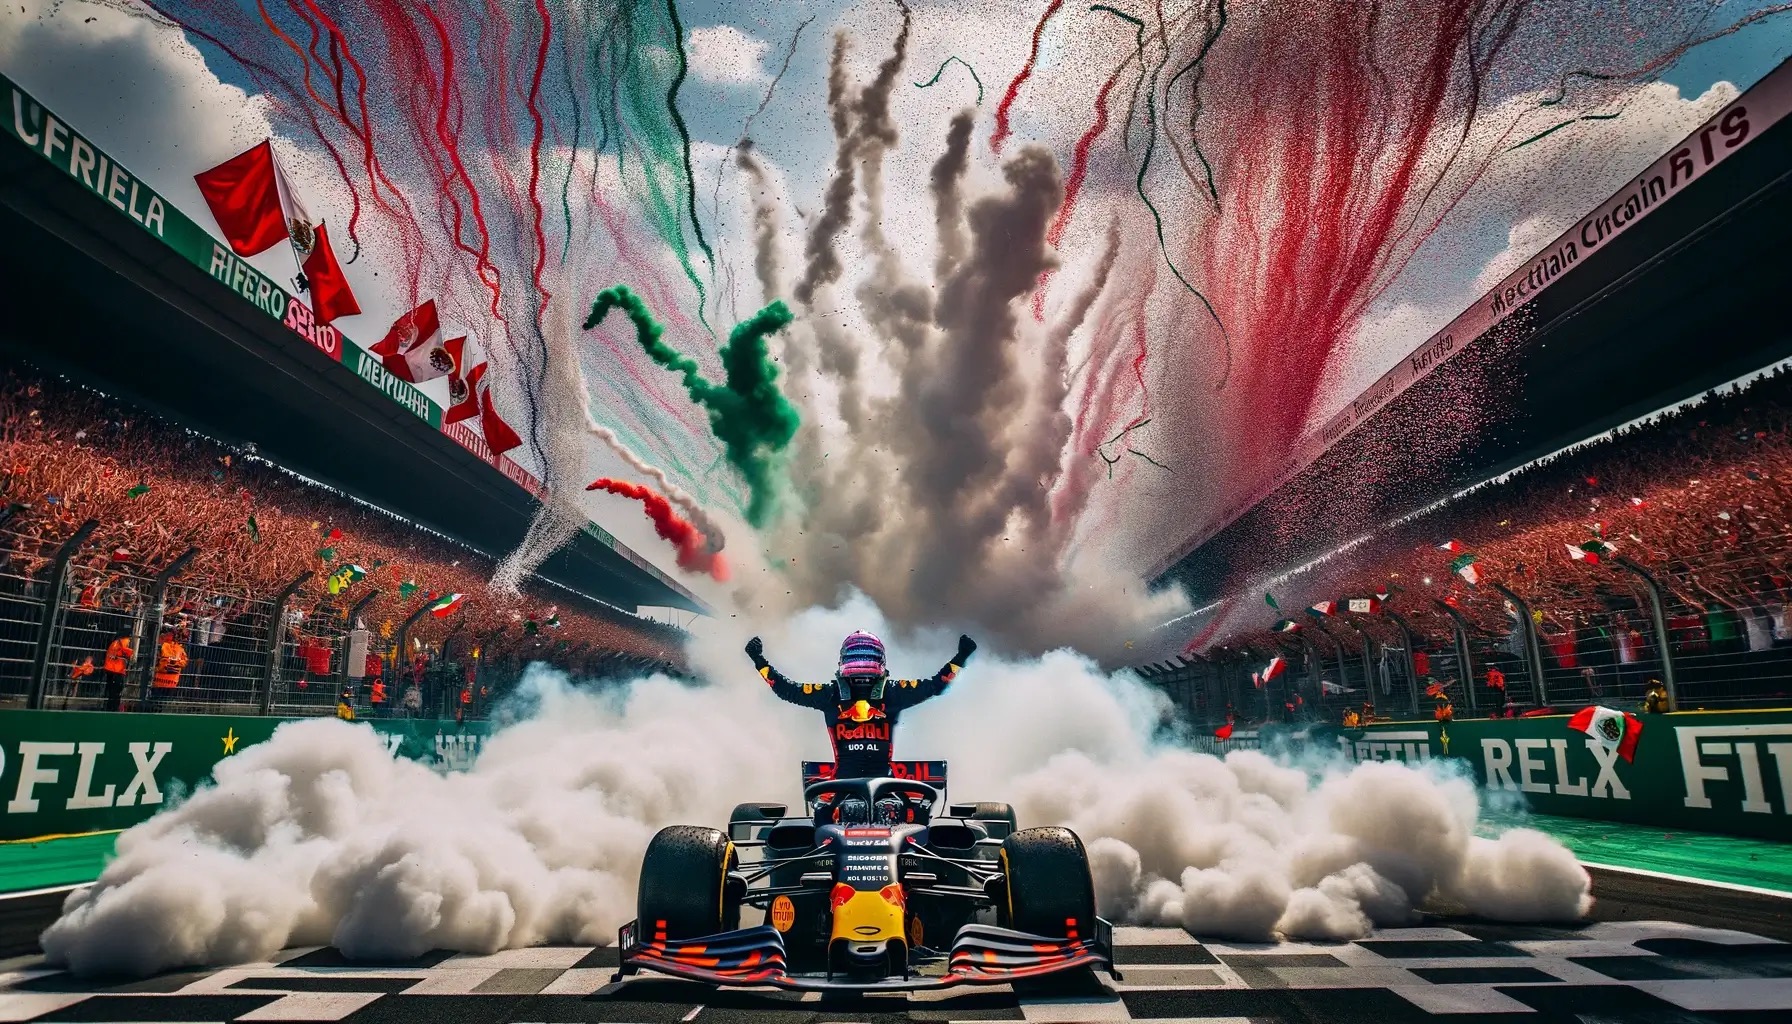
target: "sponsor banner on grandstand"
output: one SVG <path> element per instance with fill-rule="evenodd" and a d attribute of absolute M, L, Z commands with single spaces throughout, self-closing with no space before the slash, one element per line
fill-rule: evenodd
<path fill-rule="evenodd" d="M 344 352 L 344 358 L 360 377 L 437 429 L 442 427 L 442 410 L 417 387 L 386 370 L 380 358 L 356 346 L 352 353 Z"/>
<path fill-rule="evenodd" d="M 1517 269 L 1448 324 L 1418 346 L 1318 430 L 1304 437 L 1264 482 L 1210 520 L 1204 531 L 1167 555 L 1154 566 L 1149 576 L 1160 575 L 1312 464 L 1329 446 L 1530 302 L 1563 275 L 1759 137 L 1792 113 L 1792 63 L 1790 59 L 1745 92 Z"/>
<path fill-rule="evenodd" d="M 266 717 L 52 711 L 0 710 L 0 841 L 127 828 L 183 798 L 206 779 L 220 761 L 268 738 L 286 719 Z M 469 768 L 490 731 L 488 723 L 421 720 L 381 720 L 361 723 L 380 732 L 392 754 L 450 770 Z"/>
<path fill-rule="evenodd" d="M 1309 743 L 1339 749 L 1352 761 L 1387 760 L 1413 764 L 1440 758 L 1456 759 L 1486 787 L 1521 795 L 1532 811 L 1547 814 L 1771 838 L 1792 836 L 1792 710 L 1641 714 L 1642 730 L 1632 762 L 1568 725 L 1568 715 L 1520 719 L 1461 719 L 1451 722 L 1395 722 L 1356 728 L 1308 726 Z M 1289 735 L 1294 730 L 1278 725 L 1267 730 Z"/>
<path fill-rule="evenodd" d="M 195 240 L 189 232 L 197 227 L 163 198 L 113 160 L 90 141 L 42 106 L 9 79 L 0 75 L 0 85 L 5 91 L 6 130 L 11 136 L 163 242 L 190 253 Z"/>
<path fill-rule="evenodd" d="M 495 463 L 489 447 L 480 433 L 469 426 L 470 421 L 460 421 L 442 426 L 443 433 L 467 450 L 489 464 Z"/>
<path fill-rule="evenodd" d="M 343 335 L 331 325 L 317 322 L 311 308 L 296 296 L 288 301 L 283 323 L 292 331 L 305 339 L 334 360 L 343 361 L 346 352 Z M 215 248 L 225 248 L 214 243 Z"/>
<path fill-rule="evenodd" d="M 530 472 L 507 456 L 500 456 L 497 462 L 497 468 L 507 477 L 539 500 L 546 497 L 546 486 Z"/>
<path fill-rule="evenodd" d="M 481 434 L 470 426 L 472 420 L 442 425 L 443 432 L 464 448 L 498 470 L 537 499 L 544 499 L 546 495 L 546 485 L 528 470 L 507 456 L 494 457 L 489 446 Z"/>

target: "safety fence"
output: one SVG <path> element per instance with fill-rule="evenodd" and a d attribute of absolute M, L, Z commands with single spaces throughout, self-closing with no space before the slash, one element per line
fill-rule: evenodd
<path fill-rule="evenodd" d="M 104 552 L 87 543 L 98 523 L 91 520 L 56 540 L 24 521 L 19 505 L 0 509 L 0 709 L 148 711 L 297 717 L 339 713 L 343 704 L 359 718 L 481 718 L 497 698 L 514 688 L 528 661 L 546 661 L 583 679 L 668 668 L 643 658 L 581 645 L 562 650 L 502 643 L 504 629 L 479 634 L 457 622 L 427 643 L 415 634 L 432 603 L 420 598 L 402 621 L 367 629 L 362 613 L 380 594 L 370 588 L 353 600 L 300 593 L 314 574 L 298 574 L 278 595 L 254 594 L 182 578 L 196 548 L 157 568 L 131 564 L 126 551 Z"/>
<path fill-rule="evenodd" d="M 1450 717 L 1505 717 L 1598 704 L 1636 709 L 1657 682 L 1674 707 L 1689 710 L 1787 706 L 1792 700 L 1792 573 L 1782 573 L 1783 556 L 1792 553 L 1792 536 L 1772 536 L 1686 560 L 1662 559 L 1648 566 L 1619 555 L 1584 568 L 1569 586 L 1560 579 L 1490 582 L 1444 599 L 1400 592 L 1369 611 L 1303 615 L 1291 632 L 1248 636 L 1137 670 L 1198 726 L 1217 728 L 1226 721 L 1325 721 L 1435 718 L 1446 704 Z"/>

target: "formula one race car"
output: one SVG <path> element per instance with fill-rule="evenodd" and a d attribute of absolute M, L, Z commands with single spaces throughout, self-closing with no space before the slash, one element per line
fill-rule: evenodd
<path fill-rule="evenodd" d="M 1113 975 L 1111 925 L 1095 915 L 1092 879 L 1084 846 L 1074 831 L 1059 827 L 1016 830 L 1014 812 L 1006 803 L 944 804 L 944 762 L 905 762 L 893 766 L 894 778 L 832 779 L 832 764 L 804 764 L 806 816 L 793 818 L 782 804 L 741 804 L 732 815 L 728 831 L 692 825 L 662 828 L 646 850 L 640 878 L 637 920 L 621 928 L 619 979 L 646 970 L 714 984 L 824 990 L 910 990 L 964 984 L 991 984 L 1099 968 Z M 765 924 L 741 928 L 742 906 L 764 911 Z M 943 949 L 927 945 L 932 935 L 947 938 Z"/>

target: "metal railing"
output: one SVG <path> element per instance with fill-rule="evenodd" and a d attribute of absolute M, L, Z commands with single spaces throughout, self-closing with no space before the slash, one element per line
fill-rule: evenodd
<path fill-rule="evenodd" d="M 600 676 L 606 667 L 645 661 L 614 652 L 566 652 L 563 658 L 492 656 L 486 648 L 503 630 L 476 637 L 458 623 L 428 631 L 429 643 L 416 636 L 430 603 L 420 596 L 401 626 L 368 623 L 380 591 L 370 588 L 321 601 L 300 594 L 315 574 L 303 572 L 275 596 L 222 589 L 181 575 L 194 551 L 161 566 L 134 564 L 127 551 L 101 552 L 87 542 L 96 524 L 91 521 L 61 536 L 43 536 L 40 524 L 21 523 L 12 509 L 0 508 L 0 707 L 282 715 L 329 715 L 346 702 L 359 717 L 483 716 L 496 696 L 513 688 L 529 660 L 578 663 Z"/>
<path fill-rule="evenodd" d="M 1214 725 L 1230 704 L 1242 720 L 1295 719 L 1338 720 L 1370 703 L 1377 717 L 1431 717 L 1441 700 L 1426 695 L 1427 685 L 1438 684 L 1457 717 L 1518 714 L 1545 709 L 1568 711 L 1593 703 L 1634 709 L 1654 682 L 1660 682 L 1680 710 L 1792 705 L 1792 535 L 1773 534 L 1686 559 L 1655 550 L 1648 565 L 1622 554 L 1540 579 L 1537 572 L 1489 582 L 1445 601 L 1408 593 L 1374 615 L 1307 616 L 1296 639 L 1277 640 L 1289 664 L 1284 691 L 1303 701 L 1239 694 L 1235 677 L 1247 677 L 1269 656 L 1263 640 L 1240 640 L 1142 672 L 1196 725 Z"/>

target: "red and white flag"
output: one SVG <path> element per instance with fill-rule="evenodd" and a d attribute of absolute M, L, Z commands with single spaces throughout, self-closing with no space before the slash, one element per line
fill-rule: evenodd
<path fill-rule="evenodd" d="M 195 175 L 195 180 L 208 206 L 232 250 L 240 256 L 253 256 L 288 238 L 288 226 L 282 203 L 279 175 L 270 141 L 264 141 L 221 164 Z"/>
<path fill-rule="evenodd" d="M 1323 601 L 1314 604 L 1309 608 L 1309 612 L 1319 615 L 1324 615 L 1328 616 L 1335 615 L 1337 610 L 1337 601 Z"/>
<path fill-rule="evenodd" d="M 380 357 L 383 367 L 395 376 L 414 384 L 445 376 L 451 369 L 451 361 L 442 343 L 441 332 L 435 303 L 432 298 L 397 319 L 382 340 L 371 347 L 369 351 Z"/>
<path fill-rule="evenodd" d="M 1278 655 L 1274 657 L 1264 669 L 1261 674 L 1264 683 L 1274 680 L 1286 670 L 1286 662 L 1284 657 Z"/>
<path fill-rule="evenodd" d="M 479 343 L 471 337 L 462 337 L 449 340 L 444 347 L 452 367 L 448 375 L 450 404 L 444 415 L 444 423 L 453 423 L 471 418 L 479 413 L 478 384 L 487 370 L 486 358 Z"/>
<path fill-rule="evenodd" d="M 1352 598 L 1347 601 L 1348 610 L 1353 613 L 1366 614 L 1377 614 L 1380 610 L 1381 598 Z"/>
<path fill-rule="evenodd" d="M 1597 551 L 1570 544 L 1566 545 L 1570 558 L 1575 561 L 1584 561 L 1590 564 L 1599 564 L 1600 558 Z"/>
<path fill-rule="evenodd" d="M 501 418 L 490 395 L 490 372 L 482 372 L 473 386 L 479 406 L 482 432 L 494 458 L 521 445 L 521 437 Z"/>
<path fill-rule="evenodd" d="M 445 618 L 460 608 L 464 599 L 464 595 L 460 593 L 452 593 L 440 596 L 429 607 L 430 614 L 437 618 Z"/>
<path fill-rule="evenodd" d="M 1458 540 L 1453 539 L 1437 546 L 1437 550 L 1453 554 L 1458 554 L 1466 550 L 1466 547 Z"/>
<path fill-rule="evenodd" d="M 1216 739 L 1223 741 L 1230 739 L 1233 733 L 1234 727 L 1232 722 L 1228 721 L 1213 732 Z"/>
<path fill-rule="evenodd" d="M 1633 761 L 1636 747 L 1642 730 L 1642 723 L 1635 715 L 1596 705 L 1584 708 L 1570 718 L 1568 724 L 1570 729 L 1586 734 L 1608 750 L 1614 750 L 1628 763 Z"/>
<path fill-rule="evenodd" d="M 309 235 L 310 247 L 302 265 L 305 282 L 309 287 L 317 321 L 328 324 L 340 317 L 360 314 L 361 310 L 330 245 L 325 226 L 320 223 Z"/>

